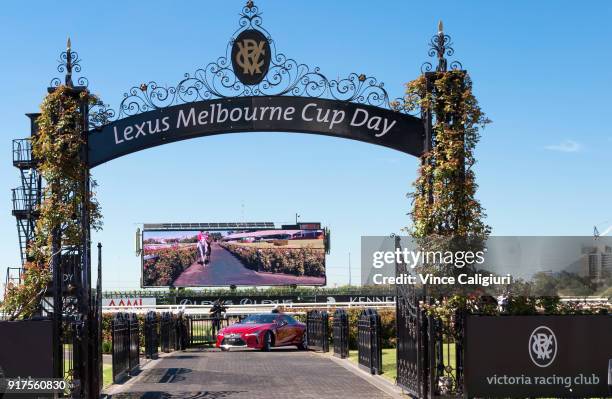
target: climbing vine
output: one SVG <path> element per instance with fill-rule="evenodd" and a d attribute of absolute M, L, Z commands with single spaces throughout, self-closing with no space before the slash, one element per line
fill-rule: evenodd
<path fill-rule="evenodd" d="M 37 168 L 45 182 L 41 201 L 36 210 L 38 215 L 33 242 L 28 243 L 28 260 L 25 264 L 21 284 L 7 287 L 4 306 L 11 319 L 30 317 L 37 312 L 41 300 L 51 280 L 51 268 L 53 230 L 57 229 L 60 239 L 60 248 L 80 244 L 82 228 L 79 218 L 80 212 L 85 200 L 83 182 L 86 178 L 87 168 L 81 156 L 84 142 L 82 134 L 85 116 L 82 111 L 82 104 L 94 104 L 98 102 L 97 97 L 86 91 L 77 92 L 72 88 L 62 85 L 46 96 L 41 106 L 41 116 L 37 119 L 38 133 L 32 137 L 32 153 Z M 94 192 L 96 185 L 95 181 L 91 179 L 89 207 L 91 227 L 95 230 L 101 229 L 101 217 L 100 208 Z"/>
<path fill-rule="evenodd" d="M 490 227 L 482 221 L 486 216 L 480 203 L 475 196 L 477 188 L 473 167 L 476 162 L 474 155 L 474 149 L 480 138 L 479 129 L 490 122 L 482 111 L 472 92 L 471 82 L 465 71 L 452 71 L 426 74 L 408 83 L 404 105 L 409 112 L 418 109 L 431 112 L 433 119 L 432 131 L 433 141 L 431 150 L 424 154 L 414 187 L 412 216 L 413 224 L 411 235 L 417 238 L 436 236 L 469 238 L 474 236 L 484 239 L 490 234 Z"/>

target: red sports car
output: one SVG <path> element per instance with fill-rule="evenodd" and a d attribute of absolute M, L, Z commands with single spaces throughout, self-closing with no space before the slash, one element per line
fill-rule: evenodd
<path fill-rule="evenodd" d="M 280 313 L 270 313 L 268 314 L 257 314 L 251 315 L 239 322 L 220 330 L 217 336 L 216 347 L 220 348 L 225 351 L 231 348 L 253 348 L 268 351 L 271 347 L 275 347 L 295 345 L 302 350 L 306 349 L 306 325 L 300 322 L 288 315 Z"/>

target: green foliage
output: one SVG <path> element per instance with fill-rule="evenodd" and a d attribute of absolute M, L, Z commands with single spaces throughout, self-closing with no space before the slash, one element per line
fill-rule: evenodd
<path fill-rule="evenodd" d="M 179 277 L 181 273 L 193 264 L 197 258 L 197 248 L 191 245 L 189 246 L 175 246 L 171 248 L 163 248 L 150 250 L 146 250 L 146 255 L 156 255 L 157 257 L 153 259 L 149 259 L 144 262 L 143 269 L 143 284 L 146 286 L 169 286 Z"/>
<path fill-rule="evenodd" d="M 425 304 L 424 308 L 427 314 L 435 317 L 439 317 L 446 325 L 452 325 L 455 317 L 461 313 L 466 313 L 486 315 L 559 315 L 592 314 L 608 314 L 612 312 L 612 305 L 606 304 L 589 305 L 574 301 L 571 302 L 563 301 L 558 296 L 543 296 L 539 297 L 518 295 L 519 296 L 509 296 L 504 310 L 481 297 L 460 295 L 454 295 L 430 304 Z"/>
<path fill-rule="evenodd" d="M 102 349 L 104 353 L 111 353 L 112 347 L 112 321 L 114 317 L 114 313 L 102 313 L 102 341 L 103 339 Z M 137 318 L 139 327 L 139 346 L 144 349 L 144 339 L 145 335 L 144 330 L 144 326 L 145 314 L 137 314 Z"/>
<path fill-rule="evenodd" d="M 407 110 L 419 109 L 430 112 L 433 116 L 433 149 L 422 156 L 422 162 L 417 180 L 414 184 L 415 189 L 413 207 L 411 214 L 413 221 L 412 235 L 418 238 L 434 236 L 473 237 L 486 238 L 490 232 L 490 228 L 483 221 L 486 215 L 475 195 L 477 188 L 473 167 L 476 162 L 473 151 L 480 138 L 479 129 L 490 122 L 485 116 L 472 92 L 471 82 L 464 71 L 437 72 L 429 78 L 432 83 L 428 88 L 428 78 L 424 75 L 407 84 L 407 88 L 404 106 Z"/>
<path fill-rule="evenodd" d="M 102 352 L 105 354 L 110 354 L 112 351 L 112 341 L 104 340 L 102 343 Z"/>
<path fill-rule="evenodd" d="M 394 308 L 382 308 L 377 310 L 381 320 L 381 341 L 383 348 L 395 348 L 397 339 L 396 326 L 396 316 Z M 349 349 L 356 349 L 358 345 L 358 323 L 359 317 L 364 308 L 363 307 L 345 308 L 348 315 L 349 323 Z M 313 309 L 309 308 L 299 308 L 293 307 L 284 310 L 291 312 L 302 312 L 304 314 L 296 315 L 295 318 L 306 324 L 306 312 Z M 326 309 L 329 315 L 328 322 L 329 341 L 333 343 L 333 315 L 335 308 L 331 307 Z M 282 305 L 279 309 L 283 310 Z"/>
<path fill-rule="evenodd" d="M 279 248 L 263 248 L 249 247 L 228 243 L 219 244 L 241 260 L 245 267 L 261 272 L 282 273 L 290 274 L 298 276 L 307 276 L 324 277 L 325 269 L 325 256 L 324 251 L 307 247 L 287 249 Z"/>
<path fill-rule="evenodd" d="M 37 168 L 47 185 L 42 192 L 42 202 L 37 208 L 38 216 L 33 242 L 29 243 L 28 252 L 28 261 L 24 266 L 23 282 L 20 286 L 8 285 L 5 295 L 4 311 L 10 315 L 11 319 L 32 317 L 37 311 L 41 300 L 51 279 L 50 263 L 52 256 L 52 231 L 58 230 L 61 245 L 78 245 L 82 232 L 82 228 L 78 217 L 82 205 L 85 201 L 83 186 L 88 168 L 80 156 L 83 144 L 84 116 L 81 111 L 89 104 L 99 102 L 97 98 L 86 91 L 78 92 L 66 86 L 60 86 L 46 96 L 41 106 L 41 114 L 37 121 L 39 129 L 38 134 L 32 138 L 32 147 L 33 157 L 37 162 Z M 95 230 L 101 229 L 101 212 L 94 191 L 96 185 L 95 181 L 91 179 L 91 197 L 88 203 L 91 227 Z"/>

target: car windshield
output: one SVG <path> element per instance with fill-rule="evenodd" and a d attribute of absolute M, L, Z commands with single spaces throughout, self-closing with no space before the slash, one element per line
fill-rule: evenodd
<path fill-rule="evenodd" d="M 261 314 L 259 315 L 251 315 L 242 320 L 241 324 L 259 324 L 272 323 L 277 317 L 277 315 L 271 314 Z"/>

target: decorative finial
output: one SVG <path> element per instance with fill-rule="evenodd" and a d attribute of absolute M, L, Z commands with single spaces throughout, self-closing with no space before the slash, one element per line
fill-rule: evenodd
<path fill-rule="evenodd" d="M 69 37 L 68 37 L 67 41 L 66 58 L 66 66 L 65 85 L 69 87 L 73 87 L 74 85 L 72 79 L 72 62 L 71 41 Z"/>
<path fill-rule="evenodd" d="M 253 8 L 255 5 L 254 6 L 254 1 L 250 0 L 248 0 L 246 4 L 246 7 L 249 9 Z"/>
<path fill-rule="evenodd" d="M 432 37 L 429 44 L 430 48 L 428 52 L 429 57 L 437 57 L 437 65 L 434 70 L 437 72 L 446 72 L 448 69 L 448 61 L 445 57 L 454 55 L 454 50 L 452 47 L 452 42 L 450 36 L 444 33 L 444 27 L 441 19 L 438 23 L 438 33 Z M 422 73 L 432 71 L 433 67 L 432 63 L 426 61 L 421 68 Z M 461 63 L 457 61 L 453 61 L 450 65 L 452 70 L 457 70 L 462 69 Z"/>

